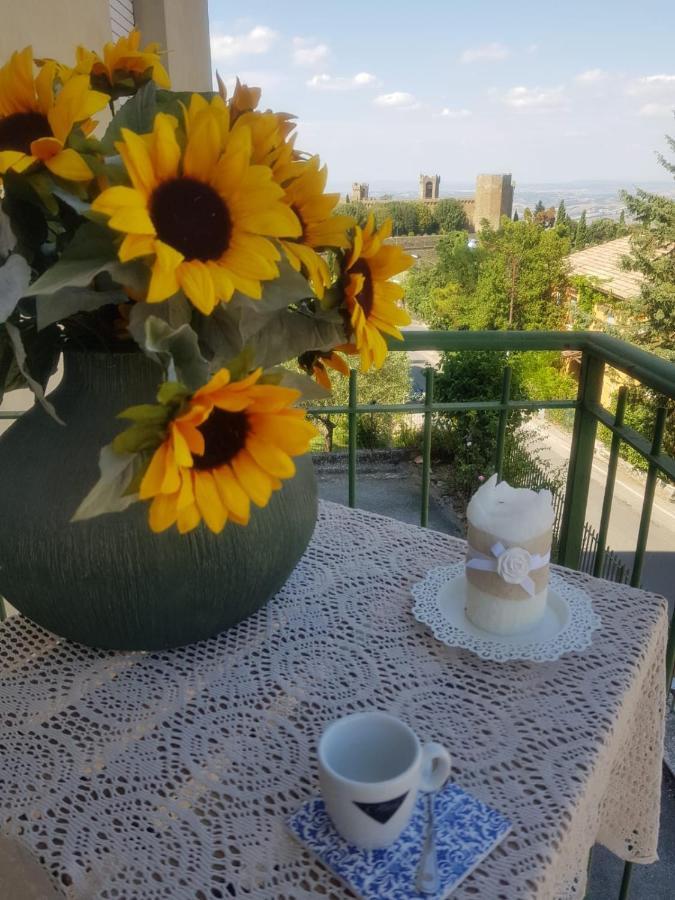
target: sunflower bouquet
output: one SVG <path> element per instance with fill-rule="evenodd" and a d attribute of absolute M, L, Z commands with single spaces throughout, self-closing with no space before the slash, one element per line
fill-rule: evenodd
<path fill-rule="evenodd" d="M 50 59 L 34 59 L 31 47 L 18 52 L 0 69 L 0 176 L 2 183 L 0 226 L 0 394 L 28 386 L 48 413 L 57 415 L 44 391 L 62 352 L 139 352 L 157 363 L 157 401 L 119 410 L 128 425 L 99 453 L 100 479 L 83 499 L 74 520 L 120 510 L 137 501 L 149 502 L 149 527 L 157 533 L 175 525 L 182 534 L 203 523 L 217 533 L 229 522 L 246 525 L 252 503 L 260 507 L 295 473 L 294 457 L 307 452 L 315 431 L 297 401 L 323 396 L 330 387 L 329 371 L 347 374 L 349 355 L 358 356 L 362 372 L 382 365 L 387 351 L 385 335 L 400 339 L 399 326 L 409 321 L 399 304 L 403 288 L 390 279 L 410 266 L 411 258 L 387 242 L 391 224 L 360 226 L 350 218 L 333 214 L 339 196 L 325 192 L 327 174 L 317 158 L 297 150 L 292 116 L 259 109 L 260 90 L 237 83 L 230 97 L 220 79 L 217 92 L 173 93 L 156 45 L 143 47 L 136 31 L 97 54 L 79 47 L 72 67 Z M 102 112 L 109 120 L 104 131 L 94 118 Z"/>

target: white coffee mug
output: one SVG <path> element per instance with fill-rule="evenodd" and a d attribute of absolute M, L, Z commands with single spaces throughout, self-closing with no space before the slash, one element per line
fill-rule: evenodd
<path fill-rule="evenodd" d="M 318 754 L 321 793 L 328 813 L 337 831 L 351 844 L 367 849 L 383 848 L 395 842 L 410 820 L 419 790 L 430 791 L 440 788 L 450 774 L 451 762 L 447 750 L 439 744 L 431 742 L 421 745 L 415 733 L 404 723 L 390 714 L 374 711 L 349 715 L 330 724 L 319 741 Z"/>

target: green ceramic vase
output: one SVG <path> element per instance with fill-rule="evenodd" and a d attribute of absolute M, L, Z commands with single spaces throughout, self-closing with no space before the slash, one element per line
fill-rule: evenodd
<path fill-rule="evenodd" d="M 73 352 L 64 355 L 64 378 L 50 398 L 66 427 L 57 424 L 38 405 L 22 416 L 0 439 L 0 594 L 28 618 L 56 634 L 90 646 L 129 650 L 171 648 L 207 638 L 251 615 L 283 586 L 309 543 L 317 517 L 317 495 L 311 457 L 297 458 L 297 476 L 285 482 L 263 510 L 253 506 L 250 523 L 245 528 L 229 522 L 220 535 L 213 535 L 203 524 L 188 535 L 180 536 L 174 528 L 156 536 L 147 525 L 147 503 L 135 503 L 126 511 L 71 524 L 73 513 L 97 479 L 99 450 L 121 429 L 117 414 L 129 405 L 154 401 L 161 370 L 141 354 Z"/>

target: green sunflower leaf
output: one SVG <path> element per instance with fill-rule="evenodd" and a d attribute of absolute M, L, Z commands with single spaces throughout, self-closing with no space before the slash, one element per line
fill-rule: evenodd
<path fill-rule="evenodd" d="M 117 414 L 117 418 L 130 420 L 147 424 L 159 424 L 164 425 L 170 416 L 170 411 L 166 408 L 162 406 L 153 404 L 139 404 L 128 408 Z"/>
<path fill-rule="evenodd" d="M 89 287 L 94 277 L 102 271 L 108 271 L 115 281 L 137 290 L 144 284 L 144 268 L 135 261 L 124 264 L 119 262 L 113 234 L 108 228 L 93 222 L 85 222 L 78 230 L 58 261 L 31 285 L 30 293 L 34 295 L 52 295 L 65 288 L 82 287 Z"/>
<path fill-rule="evenodd" d="M 102 514 L 123 511 L 139 498 L 137 493 L 128 494 L 128 489 L 133 482 L 138 480 L 138 476 L 144 472 L 149 458 L 147 454 L 117 453 L 113 450 L 111 445 L 106 445 L 100 452 L 99 460 L 100 478 L 78 507 L 71 519 L 72 522 L 82 521 Z"/>
<path fill-rule="evenodd" d="M 4 323 L 13 312 L 21 298 L 27 293 L 31 273 L 27 261 L 19 254 L 12 254 L 0 268 L 0 323 Z"/>
<path fill-rule="evenodd" d="M 121 128 L 126 128 L 138 134 L 146 134 L 152 131 L 154 119 L 157 109 L 156 97 L 157 91 L 154 82 L 150 81 L 143 86 L 137 93 L 121 106 L 111 121 L 101 142 L 102 151 L 106 155 L 112 155 L 116 153 L 115 142 L 122 139 Z"/>
<path fill-rule="evenodd" d="M 116 453 L 135 453 L 145 450 L 155 449 L 162 441 L 164 437 L 164 422 L 160 425 L 153 423 L 142 423 L 134 425 L 117 435 L 113 440 L 111 446 Z"/>
<path fill-rule="evenodd" d="M 147 355 L 157 360 L 167 371 L 169 381 L 178 381 L 193 391 L 205 384 L 209 377 L 209 365 L 201 354 L 197 334 L 187 323 L 175 329 L 165 321 L 151 314 L 145 322 L 145 339 L 142 346 Z"/>
<path fill-rule="evenodd" d="M 180 405 L 183 401 L 189 397 L 191 392 L 182 384 L 178 382 L 166 382 L 161 385 L 157 394 L 157 398 L 158 402 L 166 406 L 176 405 Z"/>
<path fill-rule="evenodd" d="M 37 330 L 41 330 L 54 322 L 61 321 L 78 312 L 90 312 L 106 305 L 127 303 L 128 297 L 121 288 L 99 291 L 83 287 L 66 287 L 50 295 L 39 295 L 36 299 Z"/>

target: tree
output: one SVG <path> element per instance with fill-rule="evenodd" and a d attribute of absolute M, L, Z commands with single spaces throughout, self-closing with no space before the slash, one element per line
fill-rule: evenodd
<path fill-rule="evenodd" d="M 550 228 L 554 226 L 556 213 L 553 207 L 550 207 L 545 209 L 543 208 L 537 211 L 535 211 L 534 218 L 535 223 L 540 227 L 545 228 Z"/>
<path fill-rule="evenodd" d="M 566 257 L 569 252 L 569 241 L 554 230 L 543 230 L 532 222 L 505 222 L 499 231 L 486 230 L 481 235 L 481 245 L 484 255 L 476 288 L 476 307 L 482 310 L 481 320 L 485 323 L 474 327 L 553 330 L 564 325 L 567 315 L 566 305 L 567 271 Z"/>
<path fill-rule="evenodd" d="M 370 209 L 366 204 L 362 203 L 349 202 L 341 203 L 336 206 L 333 211 L 333 215 L 347 215 L 353 217 L 359 225 L 364 226 L 367 220 Z"/>
<path fill-rule="evenodd" d="M 419 202 L 415 204 L 417 213 L 418 233 L 424 235 L 437 233 L 439 229 L 438 223 L 435 218 L 433 208 L 429 203 Z"/>
<path fill-rule="evenodd" d="M 633 194 L 623 192 L 622 197 L 630 214 L 637 222 L 638 226 L 632 237 L 632 253 L 626 264 L 627 268 L 641 273 L 644 278 L 639 298 L 631 307 L 631 324 L 628 329 L 632 339 L 651 350 L 662 353 L 675 361 L 675 199 L 641 190 Z M 663 155 L 659 155 L 659 160 L 664 169 L 675 176 L 675 162 L 669 162 Z M 667 137 L 668 146 L 675 154 L 675 139 Z"/>
<path fill-rule="evenodd" d="M 515 222 L 519 221 L 519 216 L 517 210 L 515 210 L 513 216 L 513 221 Z"/>
<path fill-rule="evenodd" d="M 404 403 L 410 398 L 410 366 L 406 352 L 389 352 L 381 369 L 358 374 L 358 403 Z M 388 446 L 392 443 L 394 431 L 402 418 L 384 413 L 371 413 L 358 416 L 358 439 L 360 447 L 373 447 Z M 325 449 L 332 452 L 335 443 L 342 445 L 347 444 L 347 425 L 345 416 L 319 415 L 318 420 L 323 429 Z M 332 391 L 330 397 L 325 400 L 311 402 L 312 406 L 348 405 L 349 378 L 331 372 Z"/>
<path fill-rule="evenodd" d="M 461 203 L 455 199 L 444 199 L 438 201 L 435 205 L 433 214 L 439 230 L 444 233 L 462 230 L 468 231 L 468 221 Z"/>
<path fill-rule="evenodd" d="M 555 221 L 557 225 L 561 225 L 565 224 L 568 218 L 565 205 L 564 199 L 561 199 L 558 208 Z"/>
<path fill-rule="evenodd" d="M 623 210 L 622 208 L 619 219 L 619 224 L 622 228 L 626 227 L 625 212 L 624 208 Z"/>
<path fill-rule="evenodd" d="M 541 199 L 539 200 L 538 200 L 534 210 L 535 217 L 538 214 L 543 213 L 545 209 L 544 205 Z"/>
<path fill-rule="evenodd" d="M 587 230 L 586 211 L 584 208 L 576 226 L 574 241 L 574 250 L 582 249 L 587 245 Z"/>

